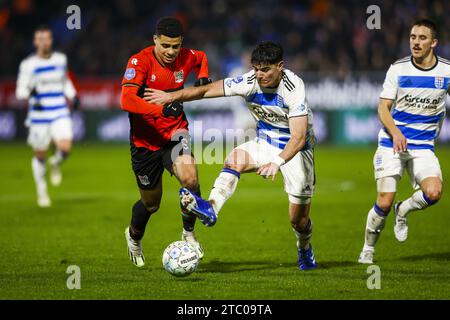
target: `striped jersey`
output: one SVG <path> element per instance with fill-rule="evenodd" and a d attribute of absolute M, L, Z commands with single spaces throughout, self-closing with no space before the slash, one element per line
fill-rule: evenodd
<path fill-rule="evenodd" d="M 19 72 L 16 89 L 16 97 L 19 99 L 28 99 L 29 105 L 29 109 L 27 119 L 27 124 L 49 123 L 56 119 L 69 116 L 70 114 L 66 98 L 73 99 L 76 95 L 75 89 L 71 81 L 67 75 L 67 59 L 65 54 L 57 52 L 53 52 L 49 58 L 42 58 L 35 54 L 28 57 L 22 61 L 19 68 Z"/>
<path fill-rule="evenodd" d="M 436 63 L 431 69 L 423 69 L 415 65 L 412 60 L 412 56 L 408 56 L 393 63 L 389 69 L 386 76 L 380 98 L 394 100 L 395 103 L 391 111 L 395 124 L 403 134 L 407 140 L 407 149 L 429 149 L 434 151 L 434 143 L 439 134 L 440 129 L 445 118 L 445 102 L 450 83 L 450 61 L 436 56 Z M 385 128 L 382 128 L 379 133 L 379 146 L 386 147 L 392 147 L 393 143 L 392 139 Z"/>
<path fill-rule="evenodd" d="M 303 116 L 307 116 L 308 120 L 307 135 L 305 145 L 302 150 L 307 150 L 314 147 L 315 138 L 312 124 L 313 116 L 306 99 L 305 94 L 305 90 L 303 81 L 291 71 L 284 68 L 281 81 L 277 88 L 264 88 L 259 86 L 254 69 L 243 75 L 232 78 L 228 78 L 224 79 L 224 90 L 225 96 L 240 95 L 246 100 L 249 109 L 256 122 L 257 137 L 265 140 L 274 146 L 283 150 L 291 136 L 289 126 L 289 118 Z"/>

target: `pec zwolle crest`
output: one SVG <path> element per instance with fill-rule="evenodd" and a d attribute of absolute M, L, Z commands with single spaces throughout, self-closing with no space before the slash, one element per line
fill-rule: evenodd
<path fill-rule="evenodd" d="M 175 82 L 178 83 L 183 82 L 184 78 L 184 74 L 183 70 L 178 71 L 174 72 Z"/>
<path fill-rule="evenodd" d="M 444 86 L 444 78 L 442 77 L 435 77 L 435 81 L 434 83 L 436 88 L 438 89 L 442 89 Z"/>

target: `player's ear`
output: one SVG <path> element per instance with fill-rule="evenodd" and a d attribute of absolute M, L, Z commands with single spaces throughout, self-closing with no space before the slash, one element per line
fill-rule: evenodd
<path fill-rule="evenodd" d="M 434 38 L 432 41 L 431 48 L 435 49 L 434 48 L 438 45 L 438 39 Z"/>
<path fill-rule="evenodd" d="M 155 44 L 156 44 L 158 37 L 157 35 L 153 35 L 153 40 Z"/>
<path fill-rule="evenodd" d="M 283 69 L 284 65 L 284 61 L 280 61 L 277 66 L 278 70 L 282 71 L 281 70 Z"/>

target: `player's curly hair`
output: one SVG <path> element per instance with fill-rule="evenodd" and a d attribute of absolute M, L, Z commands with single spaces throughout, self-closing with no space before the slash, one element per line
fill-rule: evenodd
<path fill-rule="evenodd" d="M 264 41 L 259 43 L 252 53 L 251 59 L 251 63 L 257 65 L 267 65 L 274 64 L 278 63 L 283 60 L 283 50 L 280 44 L 270 41 Z"/>
<path fill-rule="evenodd" d="M 159 36 L 163 35 L 172 38 L 176 38 L 180 36 L 183 36 L 183 28 L 181 23 L 177 18 L 169 16 L 167 16 L 159 19 L 157 23 L 156 28 L 155 35 Z"/>

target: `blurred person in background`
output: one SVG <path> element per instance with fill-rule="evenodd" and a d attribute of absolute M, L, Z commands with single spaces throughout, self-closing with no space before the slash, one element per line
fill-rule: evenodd
<path fill-rule="evenodd" d="M 50 169 L 50 180 L 53 186 L 59 186 L 63 180 L 60 166 L 67 158 L 71 152 L 73 135 L 70 111 L 67 99 L 70 100 L 74 109 L 78 108 L 79 102 L 76 91 L 68 75 L 66 55 L 52 50 L 53 38 L 51 29 L 46 26 L 39 26 L 34 33 L 34 46 L 37 51 L 22 61 L 19 68 L 16 90 L 16 99 L 28 99 L 29 108 L 25 125 L 29 128 L 28 141 L 34 152 L 32 160 L 32 170 L 37 192 L 37 202 L 39 207 L 49 207 L 51 203 L 46 182 L 46 162 L 47 152 L 52 142 L 55 146 L 55 153 L 49 159 Z"/>

